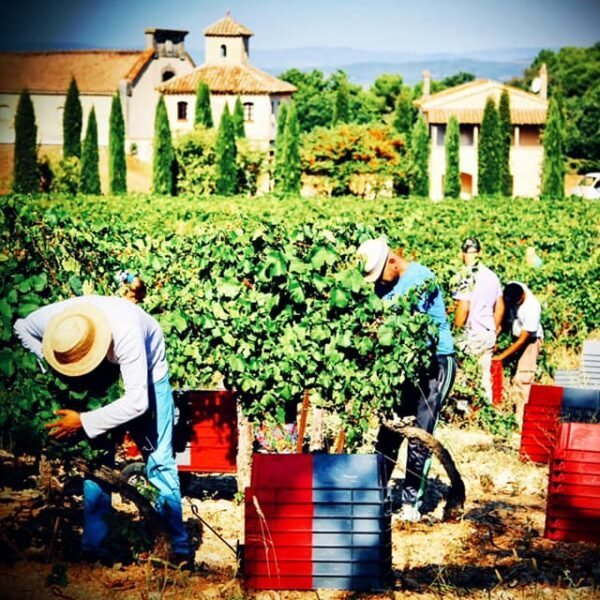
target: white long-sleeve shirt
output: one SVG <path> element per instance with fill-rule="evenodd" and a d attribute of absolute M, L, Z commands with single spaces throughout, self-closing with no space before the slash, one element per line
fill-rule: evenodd
<path fill-rule="evenodd" d="M 25 318 L 16 320 L 14 330 L 24 347 L 33 352 L 38 358 L 43 359 L 42 340 L 46 328 L 51 318 L 73 304 L 83 302 L 97 306 L 106 316 L 111 327 L 112 343 L 107 357 L 109 361 L 119 365 L 124 387 L 124 395 L 108 405 L 95 410 L 81 413 L 82 426 L 86 434 L 92 439 L 143 414 L 149 408 L 148 381 L 158 382 L 168 374 L 168 368 L 163 333 L 157 321 L 138 306 L 128 300 L 117 297 L 91 296 L 83 296 L 70 299 L 43 307 L 35 311 Z"/>

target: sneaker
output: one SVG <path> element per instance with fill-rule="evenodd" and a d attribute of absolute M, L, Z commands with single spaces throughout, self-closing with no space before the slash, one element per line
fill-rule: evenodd
<path fill-rule="evenodd" d="M 416 505 L 410 504 L 403 504 L 399 512 L 399 517 L 401 521 L 413 523 L 419 522 L 422 516 L 418 509 Z"/>

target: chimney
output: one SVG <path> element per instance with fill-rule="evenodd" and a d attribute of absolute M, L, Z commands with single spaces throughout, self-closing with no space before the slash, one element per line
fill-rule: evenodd
<path fill-rule="evenodd" d="M 542 64 L 539 72 L 540 82 L 541 85 L 539 94 L 540 98 L 546 100 L 548 96 L 548 75 L 546 63 Z"/>
<path fill-rule="evenodd" d="M 423 73 L 423 89 L 422 98 L 426 98 L 430 96 L 431 86 L 431 80 L 430 73 L 428 70 L 424 70 Z"/>

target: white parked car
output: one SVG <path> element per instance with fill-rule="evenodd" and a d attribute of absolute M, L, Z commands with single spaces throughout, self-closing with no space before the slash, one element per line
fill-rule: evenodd
<path fill-rule="evenodd" d="M 572 190 L 570 195 L 579 196 L 586 199 L 595 200 L 600 200 L 600 173 L 588 173 L 582 177 L 577 186 L 576 185 Z"/>

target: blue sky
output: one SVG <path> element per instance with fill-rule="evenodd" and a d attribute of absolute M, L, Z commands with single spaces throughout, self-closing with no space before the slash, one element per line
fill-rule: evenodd
<path fill-rule="evenodd" d="M 5 48 L 34 43 L 56 47 L 64 43 L 107 48 L 140 48 L 144 46 L 143 30 L 149 26 L 189 30 L 187 44 L 190 49 L 203 47 L 202 30 L 231 10 L 233 17 L 253 31 L 252 47 L 258 49 L 290 48 L 311 46 L 348 47 L 370 50 L 425 53 L 446 52 L 458 53 L 486 49 L 529 47 L 589 46 L 600 40 L 600 0 L 378 0 L 226 0 L 0 0 L 0 44 Z"/>

